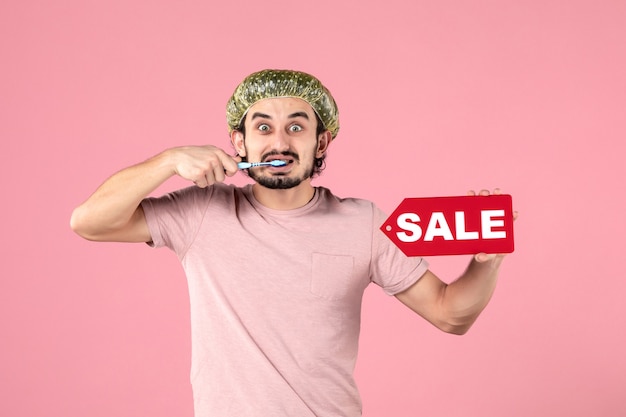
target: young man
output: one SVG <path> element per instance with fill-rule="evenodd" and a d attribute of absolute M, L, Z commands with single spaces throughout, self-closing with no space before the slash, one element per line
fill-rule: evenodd
<path fill-rule="evenodd" d="M 315 78 L 302 72 L 265 70 L 251 75 L 240 84 L 226 106 L 232 144 L 238 154 L 235 158 L 215 146 L 194 146 L 169 149 L 140 164 L 122 170 L 105 181 L 72 215 L 71 228 L 86 239 L 101 241 L 146 242 L 155 247 L 167 246 L 178 255 L 188 278 L 191 306 L 192 344 L 192 382 L 196 416 L 361 416 L 361 402 L 353 377 L 359 333 L 361 300 L 364 290 L 372 281 L 443 331 L 460 334 L 466 332 L 490 300 L 503 256 L 477 254 L 461 277 L 448 286 L 432 273 L 424 259 L 405 257 L 379 229 L 386 217 L 371 201 L 337 198 L 327 188 L 311 186 L 311 178 L 320 171 L 326 153 L 339 129 L 337 106 L 329 91 Z M 253 162 L 283 161 L 284 165 L 253 167 L 248 172 L 255 183 L 241 188 L 223 184 L 225 177 L 235 175 L 242 160 Z M 156 199 L 148 195 L 174 174 L 196 184 Z"/>

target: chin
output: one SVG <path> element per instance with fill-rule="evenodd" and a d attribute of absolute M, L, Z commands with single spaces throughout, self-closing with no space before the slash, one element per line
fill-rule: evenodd
<path fill-rule="evenodd" d="M 272 177 L 268 177 L 254 178 L 257 183 L 262 186 L 266 188 L 273 189 L 290 189 L 298 186 L 305 180 L 302 178 L 291 178 L 283 176 L 274 176 Z"/>

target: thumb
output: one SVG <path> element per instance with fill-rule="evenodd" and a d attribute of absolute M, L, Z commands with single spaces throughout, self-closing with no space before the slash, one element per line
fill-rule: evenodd
<path fill-rule="evenodd" d="M 496 258 L 496 256 L 498 255 L 494 254 L 479 253 L 475 255 L 474 258 L 477 262 L 482 263 L 487 262 Z"/>

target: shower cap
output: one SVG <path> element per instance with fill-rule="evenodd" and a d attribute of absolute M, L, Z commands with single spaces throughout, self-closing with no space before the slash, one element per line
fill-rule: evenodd
<path fill-rule="evenodd" d="M 306 73 L 292 70 L 274 70 L 268 69 L 251 74 L 242 81 L 228 101 L 226 109 L 229 132 L 237 129 L 251 106 L 262 99 L 285 97 L 299 98 L 307 102 L 314 110 L 324 125 L 331 133 L 333 140 L 339 131 L 338 108 L 329 90 L 323 86 L 318 79 Z"/>

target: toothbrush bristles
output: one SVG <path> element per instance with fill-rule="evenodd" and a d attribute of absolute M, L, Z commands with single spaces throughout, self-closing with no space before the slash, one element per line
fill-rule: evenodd
<path fill-rule="evenodd" d="M 288 164 L 289 163 L 283 160 L 271 160 L 273 161 L 263 162 L 242 162 L 238 163 L 238 168 L 241 169 L 247 169 L 255 167 L 266 166 L 270 166 L 277 167 L 284 166 Z"/>

